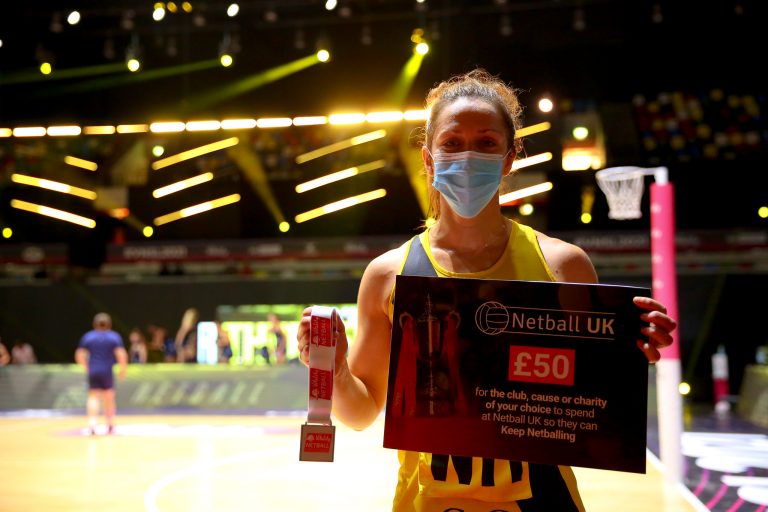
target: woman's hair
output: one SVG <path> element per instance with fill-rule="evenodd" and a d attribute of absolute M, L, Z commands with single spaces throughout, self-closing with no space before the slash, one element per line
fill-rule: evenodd
<path fill-rule="evenodd" d="M 517 131 L 522 125 L 522 108 L 519 102 L 517 91 L 482 68 L 478 68 L 463 74 L 454 76 L 438 84 L 429 91 L 426 97 L 426 108 L 428 112 L 428 118 L 420 138 L 420 142 L 429 148 L 433 140 L 435 128 L 435 121 L 445 107 L 460 99 L 479 99 L 486 102 L 494 107 L 503 119 L 507 128 L 507 140 L 508 148 L 514 149 L 517 154 L 522 150 L 522 142 L 515 137 Z M 430 186 L 429 195 L 429 203 L 435 219 L 439 218 L 439 192 Z"/>

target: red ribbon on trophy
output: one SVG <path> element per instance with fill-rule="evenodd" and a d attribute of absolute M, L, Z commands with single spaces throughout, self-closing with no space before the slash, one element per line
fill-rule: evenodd
<path fill-rule="evenodd" d="M 301 427 L 300 461 L 332 462 L 334 455 L 335 427 L 331 421 L 331 409 L 335 363 L 336 341 L 334 335 L 337 312 L 334 307 L 313 306 L 310 319 L 309 366 L 309 392 L 307 421 Z"/>

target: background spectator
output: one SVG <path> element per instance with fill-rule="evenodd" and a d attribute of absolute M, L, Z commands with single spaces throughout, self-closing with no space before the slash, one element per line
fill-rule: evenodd
<path fill-rule="evenodd" d="M 35 352 L 33 348 L 30 344 L 18 339 L 14 341 L 14 343 L 11 352 L 13 364 L 33 364 L 37 363 L 37 360 Z"/>

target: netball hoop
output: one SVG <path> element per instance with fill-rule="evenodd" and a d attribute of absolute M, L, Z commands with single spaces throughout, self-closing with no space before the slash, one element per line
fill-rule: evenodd
<path fill-rule="evenodd" d="M 655 175 L 657 181 L 667 181 L 666 168 L 647 169 L 638 167 L 627 166 L 603 169 L 597 172 L 595 176 L 599 186 L 606 196 L 609 208 L 609 218 L 616 220 L 638 219 L 642 217 L 641 201 L 645 185 L 644 177 L 648 175 Z M 663 174 L 662 180 L 658 174 Z"/>
<path fill-rule="evenodd" d="M 652 285 L 652 296 L 667 307 L 667 313 L 679 323 L 677 297 L 677 282 L 675 258 L 675 235 L 674 192 L 672 184 L 668 182 L 668 172 L 666 167 L 649 168 L 631 167 L 615 167 L 598 171 L 595 176 L 599 186 L 606 196 L 609 207 L 609 218 L 618 220 L 635 219 L 642 217 L 641 204 L 645 176 L 652 175 L 656 181 L 650 185 L 650 205 Z M 673 345 L 661 350 L 661 359 L 656 366 L 657 407 L 660 447 L 660 458 L 665 468 L 665 476 L 668 481 L 679 484 L 683 478 L 683 462 L 681 439 L 683 430 L 682 415 L 682 399 L 679 392 L 681 372 L 678 330 L 672 332 Z"/>

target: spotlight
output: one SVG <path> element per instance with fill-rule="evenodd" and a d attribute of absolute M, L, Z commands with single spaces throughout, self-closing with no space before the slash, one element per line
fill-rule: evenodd
<path fill-rule="evenodd" d="M 182 3 L 182 10 L 187 13 L 191 12 L 193 9 L 191 2 L 186 1 Z"/>
<path fill-rule="evenodd" d="M 226 12 L 229 17 L 235 17 L 239 12 L 240 8 L 239 4 L 235 3 L 231 3 L 228 7 Z"/>
<path fill-rule="evenodd" d="M 419 54 L 420 55 L 426 55 L 429 51 L 429 45 L 425 42 L 420 42 L 422 43 L 418 43 L 415 47 L 415 52 Z"/>
<path fill-rule="evenodd" d="M 139 49 L 138 38 L 134 35 L 131 39 L 130 43 L 126 49 L 125 56 L 126 66 L 131 72 L 135 72 L 139 70 L 141 66 L 139 58 Z"/>
<path fill-rule="evenodd" d="M 320 62 L 327 62 L 330 58 L 330 53 L 326 50 L 322 49 L 317 52 L 317 57 Z"/>
<path fill-rule="evenodd" d="M 279 223 L 279 230 L 284 233 L 290 230 L 290 225 L 288 222 L 284 221 Z"/>
<path fill-rule="evenodd" d="M 153 12 L 152 16 L 154 20 L 159 22 L 160 21 L 165 17 L 165 12 L 166 14 L 165 8 L 161 6 L 156 6 L 153 11 Z"/>
<path fill-rule="evenodd" d="M 233 57 L 230 55 L 225 53 L 220 56 L 220 62 L 223 67 L 228 67 L 232 65 L 233 63 Z"/>
<path fill-rule="evenodd" d="M 539 110 L 544 113 L 548 113 L 552 111 L 554 107 L 553 101 L 549 97 L 544 97 L 539 100 L 538 105 Z"/>
<path fill-rule="evenodd" d="M 327 0 L 325 3 L 325 9 L 329 11 L 333 10 L 336 8 L 337 4 L 337 0 Z"/>
<path fill-rule="evenodd" d="M 44 75 L 49 75 L 52 71 L 52 64 L 49 62 L 42 62 L 40 66 L 40 72 Z"/>
<path fill-rule="evenodd" d="M 70 13 L 67 18 L 67 22 L 71 25 L 75 25 L 80 22 L 81 17 L 80 13 L 75 10 L 71 12 Z"/>
<path fill-rule="evenodd" d="M 3 238 L 8 239 L 12 237 L 13 233 L 12 229 L 9 227 L 5 227 L 4 229 L 3 227 L 2 234 Z"/>

